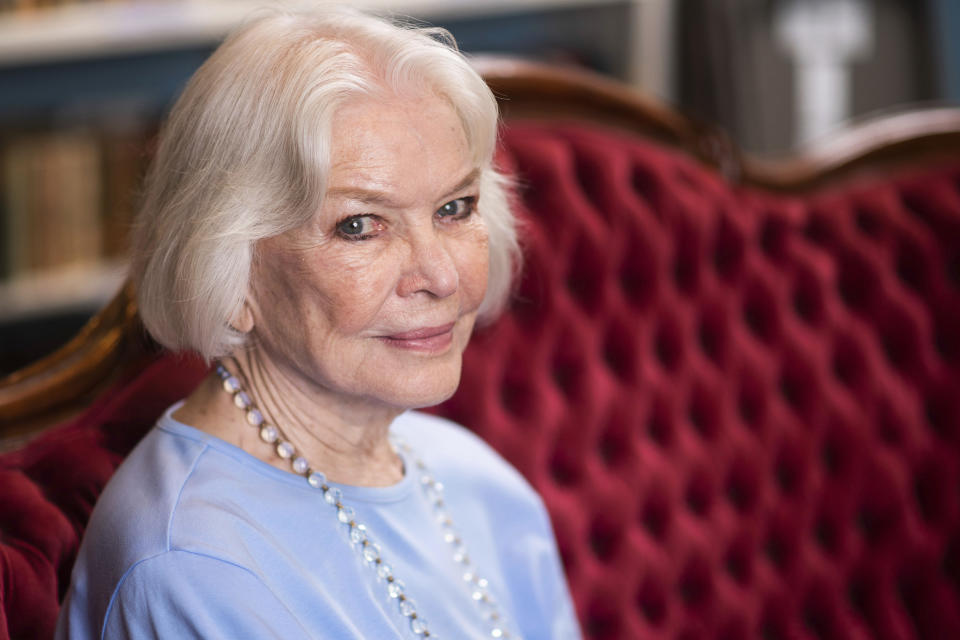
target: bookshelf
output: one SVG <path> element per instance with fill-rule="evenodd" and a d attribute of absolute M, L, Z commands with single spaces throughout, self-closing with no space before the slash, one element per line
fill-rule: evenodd
<path fill-rule="evenodd" d="M 9 328 L 67 312 L 76 318 L 94 312 L 113 294 L 122 276 L 125 242 L 137 190 L 157 125 L 189 76 L 232 28 L 241 23 L 261 3 L 248 0 L 181 0 L 44 3 L 33 0 L 0 0 L 0 179 L 0 375 L 15 365 L 4 362 L 4 343 L 11 343 Z M 509 54 L 580 64 L 622 79 L 632 80 L 668 96 L 669 57 L 665 53 L 671 0 L 395 0 L 368 0 L 354 4 L 377 11 L 412 17 L 449 28 L 464 51 Z"/>
<path fill-rule="evenodd" d="M 0 93 L 0 121 L 60 108 L 64 102 L 73 103 L 127 95 L 151 104 L 166 103 L 222 37 L 264 2 L 247 0 L 115 0 L 111 2 L 85 2 L 28 11 L 0 11 L 0 79 L 5 90 Z M 668 44 L 673 0 L 487 0 L 478 3 L 461 0 L 368 0 L 350 3 L 390 14 L 407 15 L 450 28 L 465 51 L 497 52 L 536 56 L 573 52 L 578 60 L 599 71 L 630 81 L 666 98 L 670 92 Z M 310 4 L 299 0 L 290 4 Z"/>

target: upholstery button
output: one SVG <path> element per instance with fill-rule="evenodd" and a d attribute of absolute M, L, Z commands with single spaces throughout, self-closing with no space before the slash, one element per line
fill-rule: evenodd
<path fill-rule="evenodd" d="M 875 327 L 878 332 L 881 345 L 888 361 L 902 374 L 909 375 L 923 365 L 919 361 L 921 350 L 919 342 L 920 331 L 915 322 L 904 310 L 897 306 L 888 303 L 881 306 L 875 316 Z"/>
<path fill-rule="evenodd" d="M 647 432 L 652 440 L 662 448 L 668 447 L 672 444 L 674 437 L 674 428 L 669 401 L 658 395 L 653 400 L 647 422 Z"/>
<path fill-rule="evenodd" d="M 797 554 L 799 542 L 797 526 L 792 510 L 780 511 L 769 523 L 764 544 L 764 552 L 772 566 L 780 573 L 788 573 L 792 571 L 798 559 Z"/>
<path fill-rule="evenodd" d="M 929 525 L 939 528 L 946 525 L 956 515 L 958 502 L 957 489 L 957 470 L 951 470 L 950 462 L 932 453 L 916 464 L 913 480 L 913 491 L 918 509 L 924 521 Z"/>
<path fill-rule="evenodd" d="M 726 496 L 737 512 L 742 515 L 746 515 L 752 512 L 757 502 L 757 495 L 760 479 L 756 460 L 744 454 L 739 454 L 734 458 L 734 462 L 731 464 L 726 483 Z"/>
<path fill-rule="evenodd" d="M 821 515 L 818 519 L 814 527 L 814 537 L 818 544 L 828 555 L 832 555 L 837 552 L 839 543 L 837 530 L 837 526 L 825 515 Z"/>
<path fill-rule="evenodd" d="M 598 454 L 607 468 L 614 468 L 629 464 L 632 460 L 636 460 L 637 455 L 633 448 L 633 435 L 637 431 L 631 427 L 631 422 L 628 417 L 621 412 L 616 412 L 610 418 L 599 439 L 598 446 Z"/>
<path fill-rule="evenodd" d="M 719 402 L 716 395 L 706 389 L 702 383 L 696 382 L 693 386 L 691 397 L 689 401 L 689 418 L 697 433 L 706 440 L 712 440 L 716 438 L 720 429 L 720 417 Z"/>
<path fill-rule="evenodd" d="M 776 302 L 772 294 L 765 285 L 755 279 L 748 282 L 745 288 L 743 300 L 743 319 L 749 331 L 756 337 L 763 342 L 770 344 L 775 341 L 779 333 L 778 320 L 776 314 Z"/>
<path fill-rule="evenodd" d="M 615 377 L 626 384 L 635 382 L 637 374 L 637 367 L 638 347 L 635 337 L 636 332 L 628 329 L 623 321 L 618 318 L 613 320 L 604 335 L 603 360 Z"/>
<path fill-rule="evenodd" d="M 723 280 L 730 282 L 738 280 L 742 273 L 745 248 L 745 244 L 742 233 L 734 228 L 726 215 L 722 215 L 717 226 L 716 236 L 714 241 L 713 260 L 714 269 Z"/>
<path fill-rule="evenodd" d="M 724 559 L 724 566 L 726 571 L 734 581 L 742 587 L 746 587 L 750 582 L 752 578 L 752 566 L 751 555 L 753 551 L 752 546 L 746 537 L 739 537 L 731 544 L 726 553 Z"/>
<path fill-rule="evenodd" d="M 792 297 L 793 309 L 797 316 L 809 325 L 816 327 L 822 323 L 824 311 L 823 294 L 820 283 L 815 275 L 805 268 L 798 268 L 793 281 L 793 290 Z"/>
<path fill-rule="evenodd" d="M 748 427 L 755 428 L 763 416 L 766 410 L 766 401 L 768 394 L 760 376 L 752 369 L 744 369 L 738 374 L 739 388 L 737 392 L 737 407 L 739 416 Z"/>
<path fill-rule="evenodd" d="M 561 331 L 555 343 L 550 369 L 553 381 L 569 402 L 574 403 L 585 397 L 589 397 L 591 388 L 596 381 L 589 377 L 588 360 L 584 351 L 586 345 L 581 338 L 581 333 L 568 326 L 565 330 Z"/>
<path fill-rule="evenodd" d="M 897 517 L 894 511 L 886 505 L 874 503 L 868 503 L 860 506 L 856 516 L 856 523 L 866 541 L 872 546 L 877 546 L 890 539 L 897 525 Z"/>
<path fill-rule="evenodd" d="M 698 243 L 690 228 L 681 228 L 676 231 L 673 242 L 676 252 L 673 265 L 673 279 L 677 290 L 689 296 L 693 296 L 697 294 L 699 288 L 700 272 L 700 257 Z"/>
<path fill-rule="evenodd" d="M 711 480 L 702 469 L 696 472 L 688 483 L 685 498 L 688 507 L 694 514 L 702 518 L 706 517 L 712 504 Z"/>
<path fill-rule="evenodd" d="M 678 319 L 673 314 L 661 316 L 654 340 L 654 351 L 658 360 L 665 370 L 670 371 L 676 370 L 682 357 L 682 343 Z"/>
<path fill-rule="evenodd" d="M 630 176 L 632 191 L 646 202 L 648 212 L 658 220 L 663 221 L 664 203 L 666 196 L 662 181 L 654 172 L 650 165 L 646 163 L 638 163 L 633 166 Z"/>
<path fill-rule="evenodd" d="M 636 598 L 637 604 L 645 618 L 652 627 L 660 627 L 664 622 L 667 617 L 668 609 L 668 602 L 665 591 L 661 583 L 648 576 L 643 581 L 637 592 Z"/>
<path fill-rule="evenodd" d="M 599 149 L 589 145 L 583 145 L 572 153 L 573 167 L 573 177 L 577 184 L 585 201 L 590 204 L 596 216 L 607 218 L 610 207 L 611 193 L 614 193 L 611 166 L 628 160 L 621 155 L 612 153 L 608 146 Z"/>
<path fill-rule="evenodd" d="M 897 570 L 895 591 L 909 615 L 909 624 L 917 631 L 917 638 L 957 637 L 957 633 L 945 633 L 938 620 L 943 614 L 944 603 L 951 601 L 942 592 L 940 569 L 936 560 L 917 549 L 912 553 L 905 553 L 899 560 L 902 564 Z M 954 622 L 950 629 L 956 630 L 957 626 Z"/>
<path fill-rule="evenodd" d="M 586 636 L 593 638 L 617 638 L 621 632 L 621 624 L 620 615 L 616 605 L 617 599 L 608 594 L 597 594 L 592 600 L 587 609 L 585 626 Z"/>
<path fill-rule="evenodd" d="M 818 586 L 810 589 L 802 610 L 802 616 L 804 624 L 816 638 L 838 638 L 844 635 L 838 631 L 838 621 L 833 607 L 827 600 L 830 590 L 824 586 Z"/>
<path fill-rule="evenodd" d="M 952 312 L 946 311 L 936 313 L 934 320 L 934 347 L 943 360 L 950 366 L 960 369 L 960 331 L 956 328 L 960 326 L 960 306 Z"/>
<path fill-rule="evenodd" d="M 791 637 L 789 626 L 789 607 L 781 600 L 767 600 L 764 604 L 761 616 L 760 630 L 760 634 L 763 640 L 785 640 Z"/>
<path fill-rule="evenodd" d="M 948 544 L 942 558 L 941 566 L 941 570 L 955 589 L 960 589 L 960 536 L 955 536 Z"/>
<path fill-rule="evenodd" d="M 929 289 L 931 278 L 927 255 L 915 241 L 907 237 L 902 237 L 899 242 L 896 256 L 895 271 L 899 279 L 909 288 L 922 295 Z"/>
<path fill-rule="evenodd" d="M 752 636 L 748 631 L 748 624 L 741 616 L 724 624 L 717 637 L 718 640 L 746 640 Z"/>
<path fill-rule="evenodd" d="M 928 390 L 924 403 L 925 413 L 929 424 L 935 433 L 947 441 L 956 442 L 958 429 L 960 429 L 960 412 L 956 392 L 947 384 L 934 386 Z"/>
<path fill-rule="evenodd" d="M 861 314 L 869 314 L 873 309 L 877 299 L 880 275 L 860 251 L 848 247 L 841 250 L 837 258 L 839 272 L 838 277 L 838 291 L 842 300 L 850 309 Z"/>
<path fill-rule="evenodd" d="M 533 336 L 543 328 L 543 316 L 555 307 L 554 297 L 555 292 L 544 285 L 546 277 L 542 272 L 542 259 L 537 259 L 533 256 L 528 256 L 526 265 L 516 293 L 513 297 L 510 310 L 511 316 L 519 327 Z M 528 254 L 536 253 L 539 249 L 536 243 L 531 242 L 526 249 Z"/>
<path fill-rule="evenodd" d="M 774 263 L 782 263 L 786 258 L 786 248 L 788 233 L 788 228 L 786 223 L 782 218 L 772 215 L 765 219 L 761 227 L 759 240 L 761 248 L 766 256 Z"/>
<path fill-rule="evenodd" d="M 671 514 L 669 502 L 665 496 L 661 495 L 660 491 L 655 492 L 651 491 L 641 510 L 641 520 L 645 529 L 652 538 L 662 542 L 665 538 L 669 527 Z"/>
<path fill-rule="evenodd" d="M 850 335 L 841 333 L 835 337 L 833 347 L 832 366 L 833 372 L 837 379 L 847 387 L 855 390 L 863 384 L 866 368 L 865 356 L 858 342 Z"/>
<path fill-rule="evenodd" d="M 764 551 L 769 561 L 778 571 L 782 572 L 786 561 L 786 556 L 787 552 L 781 539 L 776 537 L 769 537 L 764 547 Z"/>
<path fill-rule="evenodd" d="M 698 338 L 700 347 L 709 360 L 722 370 L 726 367 L 729 338 L 725 311 L 721 302 L 714 302 L 703 306 L 699 321 Z"/>
<path fill-rule="evenodd" d="M 550 474 L 554 481 L 561 486 L 576 486 L 580 484 L 582 476 L 582 468 L 581 457 L 573 454 L 561 444 L 556 446 L 550 458 L 549 467 Z"/>
<path fill-rule="evenodd" d="M 605 276 L 609 270 L 607 254 L 593 243 L 581 237 L 569 255 L 568 270 L 566 280 L 566 289 L 579 307 L 589 314 L 595 314 L 603 305 L 604 296 L 607 280 Z"/>
<path fill-rule="evenodd" d="M 878 611 L 883 605 L 877 602 L 878 591 L 883 585 L 882 577 L 873 572 L 868 572 L 858 568 L 851 576 L 847 585 L 847 598 L 852 608 L 873 628 L 882 628 L 882 618 L 878 619 Z"/>
<path fill-rule="evenodd" d="M 781 372 L 779 388 L 781 395 L 787 403 L 800 418 L 805 420 L 809 418 L 813 409 L 813 398 L 819 395 L 817 388 L 817 379 L 810 365 L 802 355 L 797 351 L 790 349 L 783 354 L 783 367 Z"/>
<path fill-rule="evenodd" d="M 850 446 L 841 434 L 828 433 L 828 434 L 821 448 L 821 460 L 828 474 L 835 477 L 843 474 L 848 465 Z"/>
<path fill-rule="evenodd" d="M 678 586 L 681 598 L 689 608 L 698 608 L 706 604 L 713 596 L 712 574 L 709 565 L 705 559 L 698 555 L 689 560 L 680 577 Z"/>
<path fill-rule="evenodd" d="M 590 547 L 594 555 L 602 562 L 609 562 L 612 557 L 619 549 L 622 538 L 622 529 L 618 527 L 607 517 L 601 514 L 594 518 L 590 528 L 589 539 Z"/>
<path fill-rule="evenodd" d="M 960 291 L 960 248 L 954 248 L 952 255 L 947 255 L 945 261 L 945 266 L 948 279 L 955 289 Z"/>
<path fill-rule="evenodd" d="M 802 461 L 798 444 L 783 446 L 777 456 L 774 475 L 778 486 L 783 494 L 789 496 L 795 496 L 799 491 L 799 487 L 802 483 L 802 475 L 806 465 Z"/>
<path fill-rule="evenodd" d="M 830 221 L 831 216 L 822 212 L 813 212 L 804 227 L 804 234 L 808 240 L 817 245 L 826 246 L 830 245 L 834 242 L 835 232 L 833 225 Z"/>
<path fill-rule="evenodd" d="M 881 441 L 890 446 L 895 447 L 902 445 L 906 428 L 899 413 L 899 408 L 894 406 L 888 400 L 883 400 L 878 403 L 875 414 L 875 418 L 877 425 L 877 433 Z"/>
<path fill-rule="evenodd" d="M 628 238 L 625 245 L 632 248 L 624 256 L 616 279 L 627 302 L 636 309 L 641 310 L 647 309 L 656 297 L 661 279 L 657 265 L 658 250 L 647 239 L 633 232 Z"/>
<path fill-rule="evenodd" d="M 524 376 L 515 371 L 505 373 L 501 383 L 499 396 L 501 404 L 507 413 L 519 419 L 526 419 L 530 417 L 534 409 L 538 404 L 539 393 L 532 387 L 530 378 Z"/>
<path fill-rule="evenodd" d="M 855 212 L 854 217 L 855 224 L 864 235 L 872 239 L 878 238 L 881 234 L 883 230 L 883 224 L 878 215 L 874 212 L 858 206 Z"/>

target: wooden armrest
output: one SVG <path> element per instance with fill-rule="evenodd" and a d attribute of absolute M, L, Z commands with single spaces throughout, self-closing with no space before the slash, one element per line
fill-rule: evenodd
<path fill-rule="evenodd" d="M 0 450 L 9 448 L 43 428 L 78 413 L 97 394 L 138 364 L 142 364 L 155 347 L 143 330 L 136 313 L 136 306 L 132 285 L 126 284 L 106 307 L 97 314 L 63 347 L 29 366 L 0 379 Z"/>

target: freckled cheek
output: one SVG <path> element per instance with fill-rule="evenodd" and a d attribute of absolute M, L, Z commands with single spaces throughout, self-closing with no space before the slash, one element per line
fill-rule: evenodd
<path fill-rule="evenodd" d="M 288 260 L 274 259 L 265 263 L 254 277 L 252 284 L 254 296 L 262 313 L 268 324 L 289 319 L 295 314 L 301 289 L 297 284 L 298 279 L 292 276 L 293 266 Z"/>
<path fill-rule="evenodd" d="M 333 269 L 327 273 L 317 288 L 323 292 L 324 307 L 321 311 L 326 317 L 327 322 L 333 331 L 347 335 L 357 334 L 374 327 L 384 302 L 394 288 L 396 279 L 394 270 L 381 264 L 365 264 L 360 268 Z"/>
<path fill-rule="evenodd" d="M 454 255 L 457 256 L 457 265 L 463 300 L 462 304 L 465 310 L 475 310 L 483 300 L 487 286 L 489 262 L 487 235 L 485 231 L 477 234 L 470 242 L 466 242 Z"/>

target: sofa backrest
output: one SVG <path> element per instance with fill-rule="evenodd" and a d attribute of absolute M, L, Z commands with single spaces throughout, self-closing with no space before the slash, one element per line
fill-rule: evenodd
<path fill-rule="evenodd" d="M 502 163 L 517 177 L 528 261 L 511 313 L 469 345 L 460 392 L 439 411 L 478 430 L 530 478 L 549 506 L 582 623 L 590 638 L 960 638 L 960 163 L 877 175 L 799 196 L 732 185 L 682 153 L 612 131 L 576 124 L 512 122 L 502 136 Z"/>

